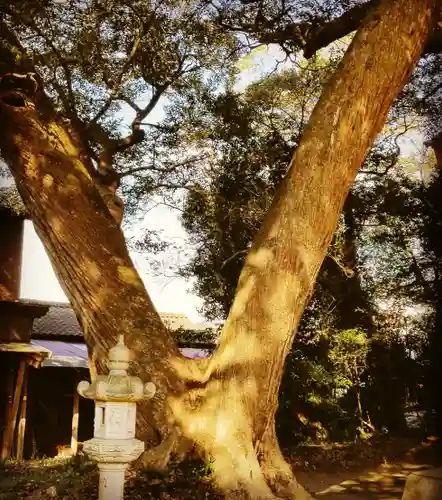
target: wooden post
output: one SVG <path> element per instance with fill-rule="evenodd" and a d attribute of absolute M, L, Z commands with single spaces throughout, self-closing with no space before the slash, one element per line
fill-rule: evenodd
<path fill-rule="evenodd" d="M 9 457 L 8 439 L 8 435 L 9 423 L 11 422 L 12 416 L 13 395 L 14 389 L 14 371 L 11 366 L 8 374 L 7 391 L 7 402 L 5 414 L 5 425 L 3 430 L 2 439 L 2 445 L 0 457 L 2 461 Z"/>
<path fill-rule="evenodd" d="M 11 419 L 7 423 L 5 446 L 6 457 L 10 457 L 14 434 L 17 418 L 19 405 L 22 389 L 24 377 L 27 365 L 27 360 L 24 358 L 20 360 L 20 362 L 16 382 L 12 407 L 11 415 Z"/>
<path fill-rule="evenodd" d="M 23 458 L 24 442 L 26 426 L 27 399 L 28 389 L 28 368 L 24 375 L 23 387 L 22 392 L 22 397 L 20 409 L 20 419 L 18 425 L 16 456 L 17 460 L 22 460 Z"/>
<path fill-rule="evenodd" d="M 71 448 L 72 454 L 76 456 L 78 449 L 78 437 L 79 415 L 79 394 L 77 388 L 78 376 L 75 379 L 75 384 L 73 398 L 73 406 L 72 425 Z"/>

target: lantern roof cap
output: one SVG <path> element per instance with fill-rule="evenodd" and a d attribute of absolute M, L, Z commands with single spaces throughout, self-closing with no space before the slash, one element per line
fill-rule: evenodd
<path fill-rule="evenodd" d="M 97 401 L 120 402 L 135 402 L 144 399 L 149 399 L 153 397 L 156 390 L 155 385 L 151 382 L 144 384 L 140 378 L 128 375 L 127 371 L 132 357 L 131 352 L 124 343 L 124 336 L 120 335 L 119 339 L 117 344 L 109 350 L 108 357 L 106 361 L 109 371 L 109 375 L 99 375 L 90 383 L 84 380 L 78 384 L 77 390 L 83 397 Z"/>
<path fill-rule="evenodd" d="M 129 364 L 131 360 L 131 352 L 125 344 L 124 341 L 124 336 L 120 334 L 119 339 L 117 344 L 109 350 L 108 354 L 108 358 L 107 365 L 110 370 L 117 369 L 122 370 L 120 369 L 126 370 L 129 368 Z"/>

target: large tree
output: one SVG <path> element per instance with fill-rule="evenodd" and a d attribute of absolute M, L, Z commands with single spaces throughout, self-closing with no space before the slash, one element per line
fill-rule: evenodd
<path fill-rule="evenodd" d="M 221 335 L 219 346 L 208 361 L 198 362 L 184 359 L 163 325 L 129 257 L 122 234 L 94 185 L 91 165 L 87 165 L 77 135 L 70 133 L 44 92 L 42 82 L 12 33 L 2 26 L 1 54 L 0 113 L 4 130 L 0 140 L 2 154 L 13 174 L 23 199 L 69 298 L 82 324 L 92 360 L 99 362 L 106 350 L 122 332 L 137 356 L 136 371 L 146 380 L 153 380 L 159 390 L 151 405 L 144 405 L 140 413 L 142 431 L 154 430 L 161 442 L 150 455 L 166 460 L 179 436 L 197 445 L 200 451 L 212 457 L 215 480 L 225 492 L 245 494 L 252 498 L 272 498 L 276 495 L 300 498 L 304 495 L 282 455 L 275 434 L 274 417 L 284 361 L 294 337 L 296 328 L 335 229 L 348 191 L 367 152 L 383 125 L 389 108 L 406 81 L 423 50 L 432 25 L 436 0 L 383 0 L 377 9 L 370 11 L 317 104 L 272 205 L 248 255 L 238 283 L 238 290 Z"/>

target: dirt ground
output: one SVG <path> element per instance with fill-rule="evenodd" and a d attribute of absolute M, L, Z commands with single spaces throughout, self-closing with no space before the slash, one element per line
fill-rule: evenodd
<path fill-rule="evenodd" d="M 353 470 L 332 474 L 329 472 L 320 472 L 300 473 L 298 476 L 300 482 L 308 488 L 311 493 L 318 499 L 337 500 L 397 500 L 401 499 L 407 477 L 411 472 L 428 468 L 427 466 L 414 464 L 402 463 L 398 463 L 367 469 Z"/>
<path fill-rule="evenodd" d="M 298 447 L 292 451 L 287 450 L 287 455 L 291 461 L 298 479 L 318 500 L 400 500 L 407 476 L 414 471 L 427 469 L 442 463 L 442 454 L 439 442 L 432 437 L 421 442 L 411 439 L 392 440 L 386 439 L 374 442 L 323 445 Z M 63 498 L 67 500 L 95 500 L 97 496 L 97 472 L 94 464 L 80 456 L 73 459 L 51 459 L 27 462 L 4 462 L 0 464 L 0 500 Z M 125 498 L 133 500 L 144 499 L 216 500 L 221 498 L 212 487 L 208 470 L 202 463 L 194 461 L 180 466 L 164 477 L 149 473 L 130 473 L 125 490 Z"/>
<path fill-rule="evenodd" d="M 331 463 L 327 455 L 327 450 L 324 450 L 325 459 L 321 462 L 320 457 L 316 457 L 315 463 L 309 463 L 297 472 L 297 479 L 319 500 L 401 500 L 407 476 L 411 473 L 440 465 L 442 461 L 442 452 L 439 444 L 436 439 L 431 438 L 421 442 L 417 442 L 410 440 L 403 440 L 387 441 L 370 446 L 351 446 L 341 454 L 341 464 L 338 457 Z"/>

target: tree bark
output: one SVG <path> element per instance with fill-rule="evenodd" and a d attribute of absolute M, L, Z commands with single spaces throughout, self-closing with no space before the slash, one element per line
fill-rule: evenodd
<path fill-rule="evenodd" d="M 124 333 L 129 346 L 137 355 L 137 372 L 145 381 L 153 380 L 159 390 L 152 403 L 143 407 L 140 414 L 166 437 L 165 429 L 173 423 L 180 433 L 213 460 L 214 478 L 222 489 L 233 496 L 267 499 L 281 497 L 301 499 L 310 497 L 297 483 L 282 455 L 275 435 L 274 418 L 284 361 L 290 349 L 300 317 L 311 292 L 350 186 L 368 150 L 385 121 L 389 107 L 408 78 L 422 50 L 432 23 L 432 13 L 437 0 L 384 0 L 377 11 L 369 16 L 353 41 L 336 73 L 322 95 L 261 230 L 248 256 L 239 280 L 237 294 L 223 330 L 219 347 L 208 362 L 198 363 L 184 360 L 163 325 L 132 264 L 121 233 L 94 187 L 73 143 L 52 113 L 40 113 L 36 97 L 36 106 L 16 105 L 17 99 L 0 99 L 0 114 L 5 131 L 0 138 L 1 152 L 12 171 L 21 194 L 74 309 L 82 324 L 91 355 L 98 363 L 118 334 Z M 166 438 L 161 445 L 168 453 L 172 448 Z"/>
<path fill-rule="evenodd" d="M 38 233 L 51 259 L 52 264 L 84 331 L 91 361 L 98 373 L 104 370 L 102 362 L 120 334 L 124 334 L 126 343 L 137 355 L 135 373 L 144 380 L 154 382 L 159 390 L 154 405 L 143 405 L 138 424 L 140 434 L 150 442 L 156 441 L 151 429 L 165 431 L 165 395 L 182 389 L 178 368 L 184 360 L 155 309 L 129 256 L 123 236 L 87 173 L 77 158 L 77 151 L 62 127 L 55 121 L 42 122 L 34 109 L 15 108 L 8 110 L 11 121 L 7 126 L 16 132 L 1 152 L 10 166 L 14 160 L 12 170 L 18 187 Z"/>

